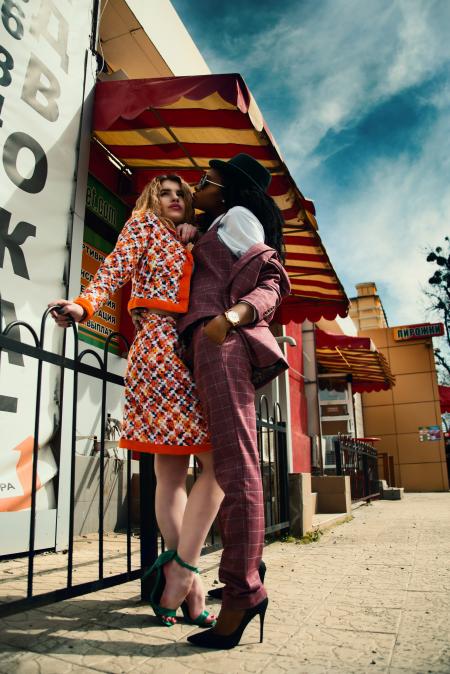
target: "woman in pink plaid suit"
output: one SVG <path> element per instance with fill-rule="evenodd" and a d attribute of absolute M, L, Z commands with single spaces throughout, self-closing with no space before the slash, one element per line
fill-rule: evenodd
<path fill-rule="evenodd" d="M 271 177 L 265 167 L 248 155 L 240 154 L 228 161 L 212 160 L 209 169 L 196 187 L 193 204 L 212 220 L 212 224 L 195 245 L 193 251 L 195 270 L 192 278 L 189 310 L 178 322 L 178 329 L 188 346 L 188 355 L 211 435 L 215 477 L 225 496 L 218 512 L 223 548 L 219 577 L 224 584 L 222 606 L 217 625 L 205 632 L 192 635 L 188 640 L 195 645 L 208 648 L 232 648 L 238 644 L 245 628 L 252 618 L 259 614 L 262 640 L 264 615 L 269 601 L 258 572 L 264 540 L 264 518 L 262 486 L 257 445 L 254 389 L 266 383 L 287 368 L 287 364 L 269 328 L 269 323 L 282 298 L 290 292 L 289 280 L 281 263 L 283 259 L 282 216 L 273 199 L 266 194 Z M 180 573 L 188 573 L 173 565 L 166 575 L 168 593 L 171 585 L 175 599 Z M 191 226 L 181 225 L 179 235 L 184 241 L 192 236 Z M 199 559 L 188 559 L 194 567 Z"/>

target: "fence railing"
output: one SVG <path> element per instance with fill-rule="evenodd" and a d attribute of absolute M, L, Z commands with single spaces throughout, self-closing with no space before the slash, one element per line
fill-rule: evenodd
<path fill-rule="evenodd" d="M 0 334 L 0 366 L 2 352 L 11 352 L 32 358 L 37 364 L 34 422 L 34 439 L 32 457 L 31 500 L 27 557 L 27 580 L 26 597 L 5 601 L 0 592 L 0 618 L 26 610 L 33 606 L 40 606 L 141 578 L 141 593 L 143 600 L 149 597 L 149 589 L 142 579 L 142 572 L 152 564 L 163 544 L 157 529 L 154 498 L 155 479 L 152 455 L 142 454 L 139 461 L 140 507 L 140 564 L 133 568 L 132 557 L 131 451 L 126 455 L 126 550 L 122 572 L 104 575 L 104 511 L 106 398 L 108 384 L 124 386 L 123 377 L 108 370 L 108 348 L 112 339 L 121 340 L 128 350 L 129 342 L 119 333 L 111 333 L 106 339 L 102 355 L 90 348 L 80 351 L 77 329 L 73 324 L 73 357 L 66 356 L 66 340 L 64 338 L 61 355 L 44 349 L 45 329 L 50 310 L 46 310 L 42 318 L 39 336 L 30 325 L 22 321 L 11 322 Z M 67 561 L 65 567 L 65 586 L 43 593 L 35 593 L 34 586 L 36 556 L 42 553 L 36 547 L 36 495 L 38 487 L 38 442 L 41 411 L 42 373 L 44 364 L 50 364 L 60 369 L 60 413 L 64 408 L 64 395 L 71 398 L 70 433 L 70 466 Z M 97 440 L 99 467 L 98 542 L 96 579 L 86 582 L 74 583 L 74 546 L 75 474 L 78 380 L 80 373 L 102 383 L 101 401 L 99 401 L 101 423 L 100 436 Z M 280 406 L 276 403 L 270 415 L 267 398 L 261 396 L 257 408 L 257 426 L 261 471 L 263 482 L 267 534 L 287 530 L 289 526 L 287 457 L 286 448 L 286 426 L 282 419 Z M 208 543 L 203 552 L 207 553 L 221 546 L 213 527 L 209 535 Z M 70 392 L 64 382 L 64 373 L 71 370 L 73 378 Z M 20 341 L 19 327 L 31 337 L 32 345 Z M 61 434 L 57 434 L 59 445 L 55 454 L 61 453 Z M 85 362 L 87 357 L 95 359 L 96 367 Z"/>
<path fill-rule="evenodd" d="M 288 467 L 286 433 L 287 433 L 286 425 L 282 418 L 282 412 L 279 403 L 275 401 L 270 415 L 268 398 L 264 394 L 258 399 L 257 412 L 257 424 L 258 446 L 260 458 L 260 464 L 263 486 L 266 530 L 266 535 L 288 530 L 289 526 L 289 500 Z"/>
<path fill-rule="evenodd" d="M 351 489 L 351 497 L 353 501 L 371 498 L 379 495 L 378 482 L 378 474 L 377 453 L 376 449 L 367 443 L 353 438 L 349 436 L 339 435 L 334 441 L 336 475 L 346 475 L 350 476 Z"/>

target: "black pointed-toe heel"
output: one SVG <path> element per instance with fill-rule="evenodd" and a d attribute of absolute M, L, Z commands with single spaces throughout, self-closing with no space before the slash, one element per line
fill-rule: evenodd
<path fill-rule="evenodd" d="M 222 598 L 223 588 L 222 587 L 218 588 L 215 588 L 208 591 L 208 596 L 217 599 L 221 600 Z M 258 570 L 261 581 L 263 584 L 266 573 L 267 568 L 265 562 L 261 559 Z"/>
<path fill-rule="evenodd" d="M 244 631 L 247 626 L 255 616 L 259 615 L 260 619 L 260 643 L 263 643 L 263 637 L 264 619 L 268 604 L 268 599 L 267 597 L 256 606 L 246 610 L 240 623 L 236 630 L 229 635 L 221 635 L 216 633 L 214 628 L 207 631 L 195 634 L 188 637 L 188 641 L 197 647 L 213 649 L 232 649 L 238 645 Z"/>

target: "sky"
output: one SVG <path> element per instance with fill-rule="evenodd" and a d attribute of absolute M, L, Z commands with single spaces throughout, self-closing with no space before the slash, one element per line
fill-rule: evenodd
<path fill-rule="evenodd" d="M 243 0 L 172 0 L 172 3 L 213 73 L 240 72 L 250 89 L 301 192 L 315 202 L 320 235 L 348 297 L 356 296 L 355 283 L 375 281 L 390 325 L 410 324 L 438 318 L 429 313 L 423 292 L 434 269 L 425 260 L 427 250 L 443 244 L 450 229 L 450 0 Z"/>

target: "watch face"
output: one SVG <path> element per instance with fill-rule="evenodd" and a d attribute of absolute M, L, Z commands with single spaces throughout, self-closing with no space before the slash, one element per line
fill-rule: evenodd
<path fill-rule="evenodd" d="M 239 316 L 237 312 L 233 310 L 230 310 L 226 312 L 226 314 L 227 320 L 234 325 L 238 325 L 240 321 Z"/>

